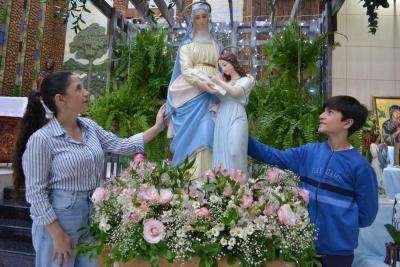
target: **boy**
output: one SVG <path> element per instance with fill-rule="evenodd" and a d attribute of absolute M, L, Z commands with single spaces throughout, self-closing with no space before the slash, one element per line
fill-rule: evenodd
<path fill-rule="evenodd" d="M 359 228 L 371 225 L 375 218 L 378 208 L 378 190 L 375 172 L 370 165 L 349 142 L 348 137 L 363 126 L 368 115 L 368 110 L 354 98 L 349 96 L 336 96 L 329 99 L 324 105 L 324 110 L 320 117 L 320 123 L 318 131 L 328 136 L 328 141 L 321 143 L 310 143 L 297 148 L 292 148 L 282 151 L 264 145 L 252 137 L 249 137 L 248 154 L 252 157 L 262 162 L 278 166 L 292 171 L 301 177 L 301 185 L 310 192 L 309 213 L 311 223 L 315 224 L 318 229 L 316 244 L 318 254 L 323 255 L 321 259 L 323 267 L 350 267 L 354 257 L 353 251 L 357 246 Z"/>

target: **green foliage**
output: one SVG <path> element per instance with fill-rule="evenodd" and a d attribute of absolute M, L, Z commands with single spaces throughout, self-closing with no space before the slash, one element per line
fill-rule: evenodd
<path fill-rule="evenodd" d="M 263 47 L 268 58 L 267 74 L 259 83 L 250 97 L 248 110 L 250 125 L 250 132 L 263 142 L 280 149 L 284 149 L 301 145 L 305 143 L 321 141 L 324 137 L 319 135 L 317 131 L 319 123 L 319 118 L 324 98 L 310 93 L 310 88 L 316 86 L 309 80 L 317 77 L 316 61 L 326 54 L 325 43 L 326 39 L 325 35 L 315 38 L 311 43 L 308 36 L 302 34 L 300 27 L 296 24 L 292 24 L 281 33 L 274 35 L 270 42 Z"/>
<path fill-rule="evenodd" d="M 400 245 L 400 234 L 399 230 L 396 229 L 393 225 L 389 224 L 386 224 L 384 225 L 390 235 L 393 239 L 395 243 L 395 245 Z"/>
<path fill-rule="evenodd" d="M 91 103 L 89 111 L 87 115 L 91 117 L 105 129 L 116 133 L 122 137 L 127 137 L 145 130 L 153 125 L 157 111 L 165 100 L 167 89 L 172 71 L 172 48 L 165 44 L 166 37 L 166 33 L 160 30 L 155 32 L 148 30 L 138 32 L 135 41 L 130 46 L 121 44 L 117 49 L 120 49 L 119 58 L 115 61 L 116 65 L 113 77 L 120 77 L 119 82 L 122 84 L 119 89 L 111 92 L 104 91 L 100 97 Z M 167 140 L 163 132 L 159 136 L 146 145 L 146 152 L 149 159 L 156 161 L 163 159 L 165 156 L 167 145 Z M 126 75 L 120 74 L 126 70 Z"/>
<path fill-rule="evenodd" d="M 369 32 L 373 34 L 375 34 L 378 26 L 378 15 L 375 11 L 377 8 L 378 10 L 381 5 L 384 8 L 388 8 L 389 4 L 387 0 L 363 0 L 363 7 L 367 9 L 366 13 L 368 17 L 368 22 Z M 395 5 L 395 0 L 394 3 Z"/>

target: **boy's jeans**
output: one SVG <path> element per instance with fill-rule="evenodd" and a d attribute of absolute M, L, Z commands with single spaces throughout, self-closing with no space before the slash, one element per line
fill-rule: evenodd
<path fill-rule="evenodd" d="M 322 267 L 351 267 L 354 257 L 354 255 L 345 256 L 337 255 L 321 255 L 322 257 L 321 259 Z"/>
<path fill-rule="evenodd" d="M 52 190 L 49 194 L 49 200 L 57 216 L 57 220 L 64 231 L 73 241 L 74 245 L 74 251 L 67 264 L 60 265 L 57 259 L 53 260 L 53 241 L 47 230 L 46 226 L 40 225 L 33 223 L 32 228 L 32 236 L 33 244 L 36 254 L 35 267 L 61 267 L 97 267 L 97 259 L 90 261 L 88 257 L 80 255 L 76 256 L 76 247 L 78 240 L 84 236 L 82 232 L 77 230 L 82 227 L 87 226 L 91 213 L 90 191 L 80 192 L 76 191 Z"/>

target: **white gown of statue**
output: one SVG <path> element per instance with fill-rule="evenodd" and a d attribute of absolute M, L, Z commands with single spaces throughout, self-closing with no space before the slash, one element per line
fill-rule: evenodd
<path fill-rule="evenodd" d="M 248 102 L 248 98 L 253 87 L 253 83 L 254 79 L 250 76 L 245 76 L 236 81 L 233 86 L 239 90 L 243 90 L 243 94 L 239 97 L 233 97 L 228 93 L 222 98 L 218 109 L 214 132 L 213 159 L 213 166 L 215 167 L 220 165 L 226 169 L 239 169 L 246 173 L 247 173 L 247 158 L 248 136 L 248 124 L 247 115 L 245 110 L 245 106 Z"/>

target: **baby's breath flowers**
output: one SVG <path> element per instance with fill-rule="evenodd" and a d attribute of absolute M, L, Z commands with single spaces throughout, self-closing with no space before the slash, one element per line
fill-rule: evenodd
<path fill-rule="evenodd" d="M 149 258 L 153 265 L 157 263 L 158 256 L 164 256 L 167 260 L 181 263 L 195 257 L 201 257 L 205 266 L 211 266 L 215 260 L 225 257 L 242 262 L 246 266 L 258 266 L 277 257 L 287 260 L 301 262 L 308 259 L 304 255 L 312 255 L 315 232 L 314 226 L 309 224 L 307 207 L 309 196 L 307 191 L 298 187 L 299 179 L 293 173 L 266 166 L 258 177 L 249 177 L 239 170 L 225 170 L 221 168 L 206 171 L 200 179 L 195 180 L 189 175 L 190 163 L 180 168 L 165 163 L 158 165 L 146 162 L 134 163 L 119 177 L 109 180 L 93 194 L 94 212 L 89 232 L 100 241 L 90 249 L 100 251 L 106 247 L 110 252 L 110 259 L 117 261 L 126 261 L 138 258 Z"/>

